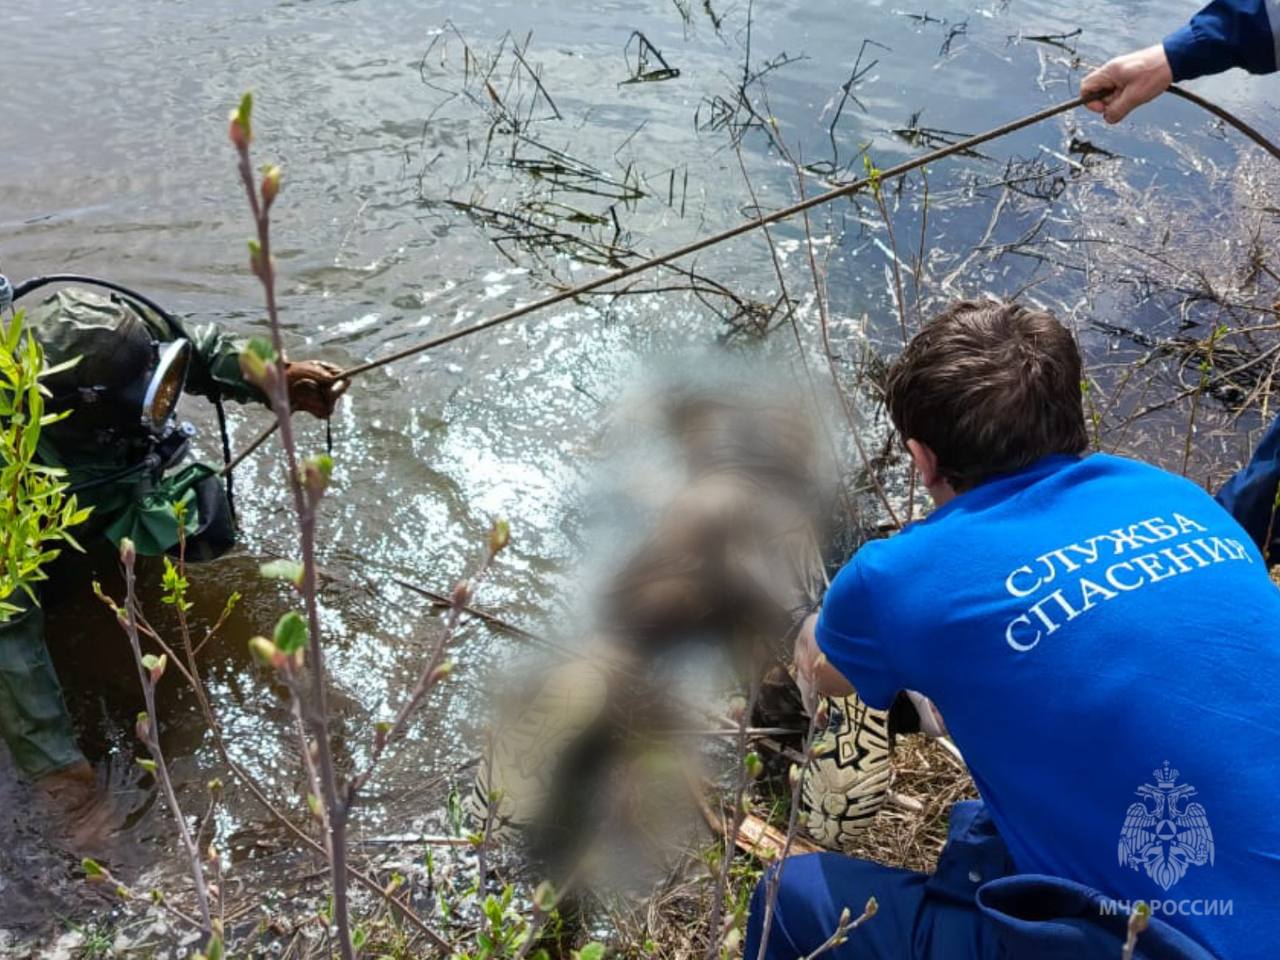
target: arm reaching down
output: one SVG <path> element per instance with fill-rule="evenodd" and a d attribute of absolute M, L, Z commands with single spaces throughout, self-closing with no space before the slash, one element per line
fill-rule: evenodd
<path fill-rule="evenodd" d="M 816 613 L 806 619 L 797 636 L 794 653 L 796 670 L 796 678 L 806 710 L 812 714 L 819 697 L 846 697 L 856 692 L 848 679 L 834 667 L 818 647 L 816 640 L 816 626 L 818 617 Z M 920 732 L 932 737 L 947 737 L 947 730 L 941 714 L 933 703 L 921 693 L 907 690 L 906 695 L 919 716 Z"/>
<path fill-rule="evenodd" d="M 842 697 L 855 693 L 852 684 L 830 662 L 818 647 L 815 635 L 818 613 L 809 616 L 802 625 L 796 639 L 794 653 L 797 685 L 800 689 L 806 710 L 813 713 L 819 696 Z"/>
<path fill-rule="evenodd" d="M 148 311 L 142 311 L 145 320 L 156 336 L 165 341 L 180 337 L 190 340 L 193 350 L 193 360 L 186 384 L 187 392 L 210 399 L 218 395 L 241 402 L 253 402 L 269 406 L 268 398 L 257 387 L 246 380 L 241 369 L 239 358 L 243 344 L 220 330 L 212 324 L 201 327 L 191 334 L 181 320 L 171 316 L 166 320 Z M 304 411 L 320 419 L 328 419 L 333 413 L 338 400 L 350 384 L 341 378 L 339 368 L 323 361 L 285 361 L 285 371 L 291 409 Z"/>
<path fill-rule="evenodd" d="M 1117 57 L 1086 76 L 1081 83 L 1080 95 L 1106 94 L 1086 105 L 1090 110 L 1103 114 L 1108 123 L 1117 123 L 1137 107 L 1155 98 L 1174 82 L 1183 81 L 1240 67 L 1258 75 L 1280 70 L 1280 4 L 1274 0 L 1214 0 L 1160 44 Z"/>

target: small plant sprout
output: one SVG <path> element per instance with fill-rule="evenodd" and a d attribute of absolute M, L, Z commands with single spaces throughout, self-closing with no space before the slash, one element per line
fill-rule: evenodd
<path fill-rule="evenodd" d="M 1148 929 L 1151 916 L 1151 906 L 1145 902 L 1138 902 L 1130 914 L 1127 922 L 1126 939 L 1122 951 L 1122 960 L 1132 960 L 1136 948 L 1138 937 Z"/>
<path fill-rule="evenodd" d="M 835 932 L 815 950 L 806 956 L 803 960 L 813 960 L 848 942 L 849 934 L 868 920 L 875 916 L 878 911 L 878 900 L 873 896 L 868 899 L 862 912 L 856 919 L 852 918 L 852 910 L 846 906 L 841 912 Z"/>
<path fill-rule="evenodd" d="M 260 569 L 261 575 L 266 578 L 280 580 L 288 582 L 296 589 L 300 588 L 302 582 L 303 568 L 301 564 L 294 560 L 278 559 L 262 565 Z"/>
<path fill-rule="evenodd" d="M 187 854 L 196 897 L 200 928 L 207 934 L 213 935 L 214 930 L 207 884 L 197 844 L 179 804 L 160 744 L 157 727 L 156 690 L 168 664 L 168 654 L 156 655 L 142 652 L 139 608 L 137 603 L 135 570 L 136 552 L 133 542 L 127 538 L 120 544 L 120 556 L 125 578 L 126 598 L 123 610 L 125 631 L 130 642 L 144 696 L 146 709 L 138 714 L 135 730 L 150 755 L 150 761 L 139 760 L 140 766 L 155 777 L 161 788 L 167 805 L 176 823 L 182 846 Z"/>
<path fill-rule="evenodd" d="M 300 700 L 301 683 L 290 684 L 309 777 L 325 811 L 326 846 L 329 862 L 337 945 L 344 960 L 355 960 L 350 924 L 347 886 L 346 819 L 340 808 L 338 779 L 329 737 L 330 714 L 327 703 L 327 677 L 320 625 L 315 551 L 318 510 L 333 462 L 304 461 L 299 455 L 291 420 L 288 391 L 283 372 L 285 352 L 276 294 L 275 271 L 271 253 L 270 210 L 282 187 L 279 167 L 269 166 L 259 181 L 250 161 L 253 97 L 247 92 L 229 117 L 228 136 L 237 154 L 239 173 L 252 216 L 256 234 L 249 242 L 249 268 L 262 284 L 270 332 L 270 342 L 253 341 L 240 357 L 245 375 L 266 393 L 279 426 L 283 472 L 299 534 L 301 577 L 297 586 L 306 612 L 277 624 L 273 651 L 258 643 L 254 656 L 285 657 L 289 666 L 282 672 L 289 677 L 306 659 L 310 681 L 305 710 Z M 314 750 L 314 771 L 310 767 Z"/>
<path fill-rule="evenodd" d="M 163 911 L 184 925 L 196 930 L 201 930 L 201 925 L 199 920 L 172 906 L 159 890 L 152 890 L 145 896 L 140 896 L 138 892 L 114 876 L 108 868 L 92 858 L 85 858 L 80 862 L 87 884 L 110 886 L 120 901 L 149 903 Z"/>
<path fill-rule="evenodd" d="M 489 548 L 490 556 L 494 557 L 508 546 L 510 542 L 510 525 L 505 519 L 498 519 L 494 523 L 489 536 Z"/>
<path fill-rule="evenodd" d="M 263 173 L 261 185 L 261 192 L 264 210 L 269 209 L 279 192 L 281 176 L 281 168 L 277 165 L 269 165 L 263 169 Z"/>

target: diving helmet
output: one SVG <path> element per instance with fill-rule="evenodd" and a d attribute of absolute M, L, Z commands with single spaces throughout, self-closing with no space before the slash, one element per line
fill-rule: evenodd
<path fill-rule="evenodd" d="M 48 427 L 50 440 L 60 447 L 66 445 L 146 444 L 169 431 L 179 397 L 183 391 L 191 358 L 191 344 L 183 338 L 160 344 L 141 313 L 149 308 L 118 295 L 104 296 L 71 287 L 59 291 L 28 312 L 28 325 L 43 347 L 50 367 L 78 358 L 76 363 L 47 377 L 43 382 L 52 395 L 46 406 L 50 412 L 74 409 L 74 414 Z"/>

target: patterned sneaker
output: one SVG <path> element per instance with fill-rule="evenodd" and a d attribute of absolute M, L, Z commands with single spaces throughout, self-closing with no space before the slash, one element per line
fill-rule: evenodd
<path fill-rule="evenodd" d="M 850 852 L 860 833 L 867 829 L 885 803 L 892 776 L 890 760 L 892 744 L 888 712 L 871 709 L 852 695 L 844 698 L 822 698 L 821 703 L 828 716 L 826 730 L 817 736 L 818 755 L 805 770 L 800 799 L 804 825 L 812 838 L 828 849 Z"/>

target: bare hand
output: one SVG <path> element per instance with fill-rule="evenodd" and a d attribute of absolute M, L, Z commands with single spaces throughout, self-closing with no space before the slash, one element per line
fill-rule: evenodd
<path fill-rule="evenodd" d="M 1087 103 L 1088 109 L 1102 114 L 1108 123 L 1118 123 L 1135 108 L 1150 101 L 1168 88 L 1172 82 L 1172 72 L 1162 44 L 1150 47 L 1115 58 L 1086 76 L 1081 83 L 1080 94 L 1085 97 L 1101 93 L 1105 95 Z"/>
<path fill-rule="evenodd" d="M 329 419 L 341 395 L 348 389 L 351 381 L 340 378 L 341 369 L 332 364 L 321 361 L 286 362 L 285 371 L 290 408 L 294 410 L 302 410 L 320 419 Z"/>
<path fill-rule="evenodd" d="M 795 678 L 806 714 L 811 716 L 817 705 L 818 695 L 815 685 L 814 669 L 816 665 L 817 649 L 814 637 L 817 615 L 812 613 L 803 623 L 797 636 L 794 649 Z"/>
<path fill-rule="evenodd" d="M 816 643 L 816 627 L 818 616 L 817 612 L 810 615 L 803 623 L 796 638 L 794 650 L 795 677 L 806 709 L 811 715 L 821 696 L 834 697 L 848 696 L 854 692 L 852 685 L 825 657 Z"/>

